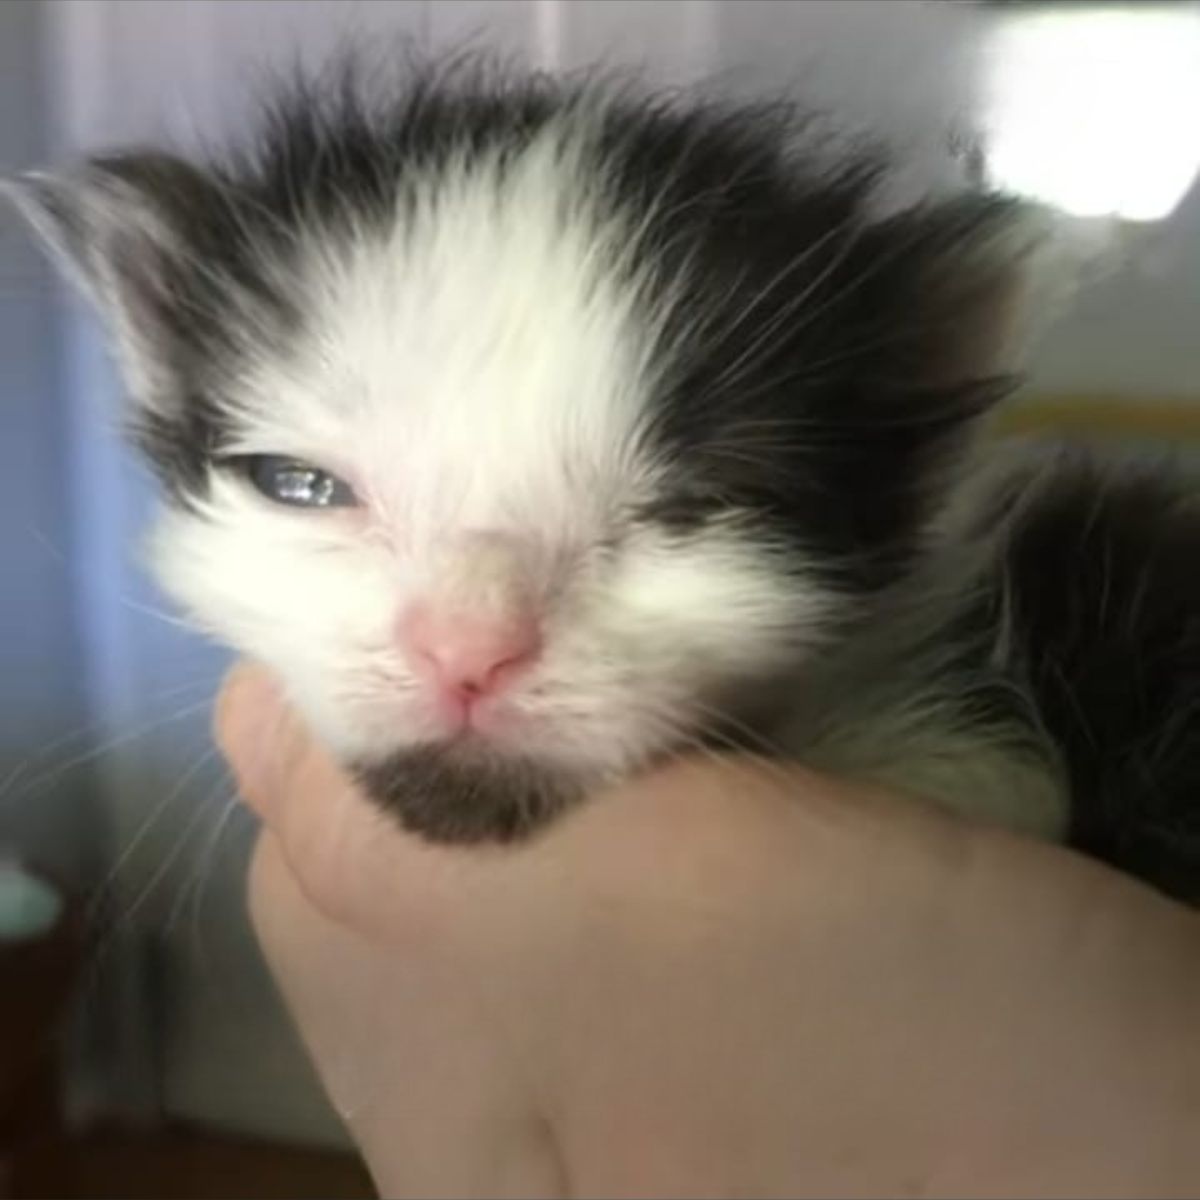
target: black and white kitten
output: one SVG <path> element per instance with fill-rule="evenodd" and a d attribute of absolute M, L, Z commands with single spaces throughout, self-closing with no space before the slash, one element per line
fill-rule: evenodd
<path fill-rule="evenodd" d="M 18 200 L 107 317 L 134 402 L 133 430 L 166 486 L 152 557 L 160 580 L 205 629 L 274 668 L 326 741 L 406 827 L 440 840 L 518 837 L 601 785 L 699 741 L 764 747 L 1037 835 L 1063 838 L 1180 894 L 1200 893 L 1200 508 L 1179 482 L 1106 471 L 1081 457 L 1022 454 L 986 469 L 975 466 L 980 419 L 1010 390 L 1010 355 L 1033 232 L 1021 205 L 975 194 L 873 218 L 874 166 L 808 162 L 781 113 L 688 107 L 605 89 L 455 72 L 418 76 L 390 101 L 300 88 L 275 107 L 259 142 L 242 158 L 202 169 L 161 153 L 126 153 L 17 183 Z"/>

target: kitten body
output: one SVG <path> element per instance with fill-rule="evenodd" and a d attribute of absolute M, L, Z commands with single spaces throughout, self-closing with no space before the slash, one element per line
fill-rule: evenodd
<path fill-rule="evenodd" d="M 981 421 L 1008 390 L 1029 268 L 1042 234 L 1028 211 L 1000 197 L 966 195 L 884 218 L 871 215 L 877 163 L 815 161 L 782 110 L 728 110 L 467 70 L 418 74 L 384 104 L 349 87 L 290 92 L 243 155 L 201 168 L 157 152 L 120 154 L 17 184 L 17 199 L 107 317 L 133 401 L 131 429 L 163 480 L 166 505 L 152 545 L 158 576 L 202 628 L 275 668 L 329 745 L 409 828 L 445 841 L 521 836 L 601 786 L 697 743 L 770 751 L 887 785 L 981 819 L 1074 843 L 1185 894 L 1200 856 L 1200 729 L 1197 724 L 1200 515 L 1184 481 L 1104 468 L 1072 454 L 1024 454 L 976 472 Z"/>

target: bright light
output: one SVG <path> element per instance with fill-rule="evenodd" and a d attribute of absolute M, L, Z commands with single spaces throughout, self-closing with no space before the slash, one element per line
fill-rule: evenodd
<path fill-rule="evenodd" d="M 989 50 L 985 112 L 988 172 L 995 185 L 1034 197 L 1078 216 L 1117 216 L 1144 222 L 1168 216 L 1187 192 L 1200 164 L 1200 14 L 1195 6 L 1169 12 L 1149 4 L 1116 11 L 1089 9 L 1081 3 L 1075 10 L 1014 15 L 998 23 Z"/>

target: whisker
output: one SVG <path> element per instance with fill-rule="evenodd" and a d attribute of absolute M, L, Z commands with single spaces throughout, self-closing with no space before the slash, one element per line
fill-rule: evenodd
<path fill-rule="evenodd" d="M 201 923 L 206 884 L 211 883 L 218 850 L 225 834 L 235 823 L 234 818 L 247 812 L 236 792 L 231 792 L 225 800 L 209 841 L 201 852 L 197 868 L 193 873 L 193 880 L 181 894 L 181 898 L 168 918 L 165 930 L 170 931 L 186 910 L 189 897 L 191 903 L 188 942 L 198 961 L 202 960 L 204 953 Z"/>
<path fill-rule="evenodd" d="M 75 742 L 105 728 L 104 720 L 94 718 L 81 725 L 56 737 L 51 741 L 29 752 L 18 766 L 17 770 L 22 770 Z M 159 704 L 189 693 L 201 691 L 214 692 L 220 678 L 215 676 L 211 678 L 194 679 L 150 695 L 150 699 Z M 0 786 L 1 797 L 7 786 L 7 781 Z"/>
<path fill-rule="evenodd" d="M 115 923 L 116 927 L 132 928 L 136 917 L 179 859 L 182 854 L 191 844 L 195 833 L 207 814 L 207 806 L 226 785 L 223 779 L 217 786 L 211 789 L 189 818 L 171 851 L 164 856 L 155 872 Z"/>
<path fill-rule="evenodd" d="M 113 598 L 124 607 L 152 618 L 173 628 L 179 628 L 193 633 L 201 632 L 196 625 L 180 615 L 167 612 L 128 597 L 122 593 L 116 593 Z M 66 570 L 70 569 L 70 562 L 66 554 L 50 540 L 44 532 L 32 524 L 27 527 L 27 532 L 47 550 L 54 561 Z"/>
<path fill-rule="evenodd" d="M 837 226 L 819 239 L 809 251 L 799 257 L 799 261 L 804 261 L 834 235 L 849 232 L 833 257 L 800 294 L 789 301 L 771 318 L 741 354 L 707 384 L 706 393 L 713 394 L 728 386 L 748 364 L 754 360 L 788 320 L 797 313 L 844 262 L 860 239 L 862 231 L 852 220 Z M 824 312 L 848 292 L 844 289 L 817 311 Z M 811 316 L 808 321 L 788 332 L 793 336 L 816 318 Z M 729 329 L 737 329 L 744 321 L 744 312 Z"/>
<path fill-rule="evenodd" d="M 783 306 L 732 366 L 725 369 L 706 384 L 705 395 L 714 399 L 722 390 L 731 388 L 739 378 L 738 370 L 748 366 L 755 357 L 767 357 L 771 351 L 764 349 L 786 321 L 798 312 L 802 306 L 843 262 L 864 231 L 864 227 L 860 224 L 852 230 L 844 245 L 818 277 L 797 297 Z M 872 258 L 866 267 L 803 317 L 799 323 L 786 331 L 786 337 L 797 337 L 837 305 L 843 303 L 887 266 L 918 245 L 924 235 L 918 228 L 907 240 L 900 242 Z M 964 214 L 963 231 L 969 228 L 970 216 Z M 948 242 L 956 233 L 950 229 L 946 234 Z"/>
<path fill-rule="evenodd" d="M 0 799 L 6 799 L 8 804 L 29 799 L 68 772 L 134 741 L 152 731 L 195 714 L 209 707 L 211 701 L 206 697 L 203 701 L 187 706 L 164 717 L 158 717 L 132 731 L 119 735 L 105 743 L 73 757 L 67 761 L 37 775 L 14 793 L 0 793 Z"/>
<path fill-rule="evenodd" d="M 692 733 L 684 738 L 680 746 L 700 755 L 715 764 L 719 765 L 728 761 L 730 757 L 753 764 L 771 778 L 781 783 L 792 783 L 791 777 L 787 769 L 788 760 L 781 757 L 749 749 L 745 743 L 731 738 L 715 730 L 706 730 L 701 733 Z M 728 755 L 721 753 L 714 746 L 714 742 L 723 751 L 728 751 Z"/>
<path fill-rule="evenodd" d="M 183 793 L 190 781 L 212 761 L 218 752 L 215 747 L 203 752 L 190 767 L 181 774 L 174 787 L 169 791 L 164 799 L 155 805 L 150 815 L 146 818 L 117 858 L 105 879 L 96 889 L 97 894 L 93 902 L 93 911 L 98 911 L 108 891 L 119 877 L 123 869 L 172 805 Z"/>

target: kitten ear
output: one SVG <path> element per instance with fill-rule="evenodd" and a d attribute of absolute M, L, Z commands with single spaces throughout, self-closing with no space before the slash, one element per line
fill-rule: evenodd
<path fill-rule="evenodd" d="M 83 290 L 103 316 L 114 339 L 127 386 L 137 403 L 156 412 L 172 408 L 194 344 L 189 332 L 188 307 L 203 269 L 198 242 L 200 214 L 212 212 L 217 186 L 201 172 L 170 156 L 146 153 L 95 159 L 63 173 L 34 172 L 5 181 L 4 188 L 50 250 L 67 276 Z"/>
<path fill-rule="evenodd" d="M 868 260 L 867 301 L 892 333 L 881 330 L 882 354 L 877 367 L 895 381 L 920 392 L 961 391 L 979 382 L 982 406 L 1002 394 L 995 382 L 1019 374 L 1042 316 L 1047 315 L 1047 255 L 1053 239 L 1051 219 L 1040 209 L 1010 199 L 972 195 L 946 201 L 892 217 L 869 232 L 867 254 L 876 261 L 873 272 Z"/>

